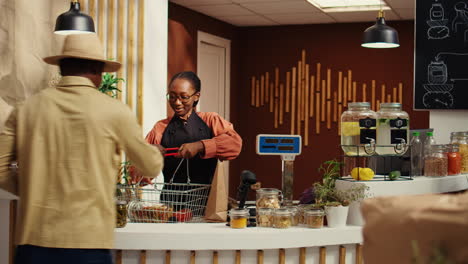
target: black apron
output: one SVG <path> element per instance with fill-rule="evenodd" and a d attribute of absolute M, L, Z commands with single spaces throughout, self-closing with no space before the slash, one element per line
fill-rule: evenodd
<path fill-rule="evenodd" d="M 183 120 L 176 116 L 173 117 L 164 132 L 161 141 L 161 145 L 166 148 L 180 147 L 182 144 L 196 142 L 205 139 L 209 139 L 213 138 L 213 133 L 206 123 L 193 111 L 185 124 Z M 211 184 L 217 163 L 217 158 L 203 159 L 198 155 L 197 155 L 189 160 L 189 174 L 191 183 Z M 163 173 L 165 183 L 169 182 L 181 160 L 181 158 L 176 158 L 172 156 L 165 157 Z M 185 160 L 181 165 L 174 177 L 173 182 L 176 183 L 187 183 L 187 165 Z"/>

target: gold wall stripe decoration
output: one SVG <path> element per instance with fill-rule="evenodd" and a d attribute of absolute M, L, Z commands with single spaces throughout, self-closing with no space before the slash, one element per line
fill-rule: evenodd
<path fill-rule="evenodd" d="M 165 255 L 165 264 L 170 264 L 171 262 L 171 252 L 170 250 L 166 250 Z"/>
<path fill-rule="evenodd" d="M 320 247 L 319 250 L 319 264 L 326 264 L 326 247 Z"/>
<path fill-rule="evenodd" d="M 257 264 L 263 264 L 264 262 L 264 251 L 262 250 L 258 250 L 257 253 Z"/>
<path fill-rule="evenodd" d="M 235 257 L 235 264 L 240 264 L 241 262 L 241 254 L 240 250 L 236 250 Z"/>
<path fill-rule="evenodd" d="M 145 0 L 139 0 L 138 9 L 138 37 L 137 44 L 138 42 L 137 51 L 138 62 L 137 75 L 137 114 L 138 120 L 140 125 L 143 125 L 143 99 L 144 93 L 143 95 L 144 77 L 144 4 Z"/>
<path fill-rule="evenodd" d="M 278 263 L 281 264 L 285 264 L 285 249 L 279 249 L 279 259 Z"/>
<path fill-rule="evenodd" d="M 323 67 L 320 62 L 315 63 L 316 72 L 310 72 L 310 66 L 307 62 L 306 51 L 302 50 L 300 59 L 296 64 L 282 74 L 278 66 L 273 68 L 273 75 L 270 79 L 270 70 L 259 76 L 251 76 L 251 99 L 250 103 L 252 107 L 260 108 L 266 105 L 267 112 L 273 113 L 273 129 L 283 127 L 285 119 L 290 118 L 290 133 L 303 136 L 305 146 L 309 145 L 309 137 L 315 130 L 315 134 L 320 135 L 322 123 L 329 130 L 333 129 L 335 123 L 337 123 L 337 134 L 340 135 L 340 117 L 342 112 L 346 110 L 350 102 L 370 101 L 371 107 L 374 111 L 378 111 L 381 102 L 401 102 L 403 97 L 403 84 L 399 81 L 398 88 L 391 86 L 387 94 L 386 84 L 380 83 L 379 95 L 376 91 L 377 87 L 376 79 L 366 83 L 356 80 L 351 69 L 341 70 L 334 72 L 331 67 Z M 310 118 L 315 118 L 315 129 L 314 122 Z M 322 67 L 325 72 L 322 74 Z M 366 87 L 370 87 L 369 92 Z"/>
<path fill-rule="evenodd" d="M 304 248 L 300 248 L 299 257 L 299 264 L 306 264 L 306 248 L 302 247 Z"/>
<path fill-rule="evenodd" d="M 339 264 L 345 264 L 346 262 L 346 248 L 343 246 L 339 246 Z"/>
<path fill-rule="evenodd" d="M 132 109 L 134 104 L 133 99 L 134 101 L 134 60 L 135 38 L 135 31 L 134 27 L 129 26 L 131 27 L 127 27 L 127 49 L 128 47 L 127 56 L 127 61 L 128 65 L 127 72 L 127 103 Z M 128 8 L 128 25 L 135 25 L 135 1 L 130 1 Z"/>

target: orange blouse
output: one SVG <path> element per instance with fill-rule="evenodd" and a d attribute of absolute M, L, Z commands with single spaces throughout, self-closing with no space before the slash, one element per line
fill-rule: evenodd
<path fill-rule="evenodd" d="M 240 153 L 242 146 L 242 140 L 238 133 L 234 129 L 233 124 L 227 121 L 214 112 L 197 112 L 198 116 L 210 127 L 213 133 L 214 137 L 210 139 L 201 140 L 205 148 L 205 152 L 202 158 L 206 159 L 215 157 L 221 160 L 231 160 L 236 158 Z M 147 142 L 153 144 L 160 144 L 164 132 L 172 117 L 161 120 L 156 123 L 151 131 L 147 134 L 146 139 Z"/>

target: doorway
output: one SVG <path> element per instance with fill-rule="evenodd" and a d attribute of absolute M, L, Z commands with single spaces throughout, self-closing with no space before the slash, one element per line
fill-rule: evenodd
<path fill-rule="evenodd" d="M 198 111 L 205 112 L 216 112 L 225 119 L 229 121 L 230 115 L 230 66 L 231 40 L 225 39 L 202 31 L 198 31 L 197 38 L 197 73 L 202 83 L 201 98 L 198 107 Z M 228 186 L 229 180 L 229 162 L 223 162 L 227 191 L 229 190 Z"/>

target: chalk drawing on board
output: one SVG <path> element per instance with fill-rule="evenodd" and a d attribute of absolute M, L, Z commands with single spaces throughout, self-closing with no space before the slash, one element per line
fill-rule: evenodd
<path fill-rule="evenodd" d="M 433 3 L 431 8 L 429 12 L 429 20 L 426 21 L 429 26 L 427 33 L 428 39 L 443 39 L 448 38 L 450 34 L 449 27 L 447 26 L 448 22 L 448 19 L 445 19 L 445 12 L 443 7 L 441 3 Z"/>
<path fill-rule="evenodd" d="M 466 30 L 468 27 L 468 8 L 466 3 L 464 2 L 458 2 L 454 7 L 456 14 L 456 15 L 452 22 L 452 29 L 454 33 L 457 33 L 460 27 L 462 28 L 460 29 L 466 29 L 462 32 L 466 34 Z"/>

